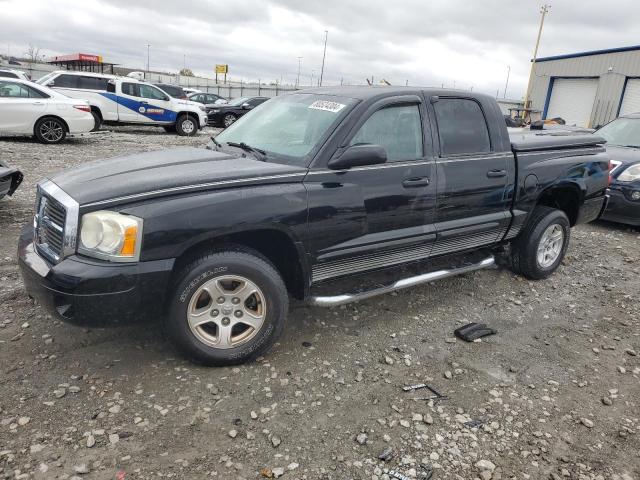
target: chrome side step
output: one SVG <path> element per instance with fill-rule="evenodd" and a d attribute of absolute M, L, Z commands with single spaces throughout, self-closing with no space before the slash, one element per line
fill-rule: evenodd
<path fill-rule="evenodd" d="M 376 296 L 434 281 L 494 266 L 496 262 L 494 257 L 490 256 L 478 263 L 456 268 L 436 271 L 402 279 L 397 281 L 390 285 L 355 294 L 345 294 L 333 296 L 314 296 L 309 299 L 308 303 L 315 306 L 328 307 L 337 306 L 370 298 Z"/>

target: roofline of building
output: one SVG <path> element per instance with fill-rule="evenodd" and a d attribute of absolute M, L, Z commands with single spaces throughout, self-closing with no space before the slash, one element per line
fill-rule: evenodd
<path fill-rule="evenodd" d="M 615 48 L 582 52 L 553 56 L 538 58 L 535 63 L 542 62 L 573 58 L 588 56 L 616 53 L 631 51 L 640 50 L 640 45 L 634 45 L 632 46 Z"/>

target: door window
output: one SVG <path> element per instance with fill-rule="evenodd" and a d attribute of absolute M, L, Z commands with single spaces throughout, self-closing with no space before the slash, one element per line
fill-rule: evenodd
<path fill-rule="evenodd" d="M 489 133 L 484 115 L 478 103 L 474 100 L 453 98 L 441 98 L 434 104 L 440 143 L 440 156 L 486 153 L 491 151 L 491 147 Z"/>
<path fill-rule="evenodd" d="M 196 102 L 200 103 L 204 103 L 204 97 L 202 94 L 198 94 L 190 97 L 190 100 Z"/>
<path fill-rule="evenodd" d="M 167 96 L 162 91 L 155 87 L 149 85 L 141 84 L 139 86 L 139 96 L 143 98 L 151 99 L 156 100 L 168 100 Z"/>
<path fill-rule="evenodd" d="M 138 97 L 140 96 L 139 91 L 139 86 L 138 84 L 130 83 L 122 83 L 121 88 L 123 94 L 131 96 Z"/>
<path fill-rule="evenodd" d="M 62 74 L 54 79 L 54 86 L 61 88 L 79 88 L 79 77 L 76 75 Z"/>
<path fill-rule="evenodd" d="M 352 139 L 349 145 L 366 144 L 380 145 L 386 149 L 388 161 L 401 161 L 414 160 L 423 158 L 423 139 L 421 119 L 418 105 L 404 105 L 387 107 L 377 111 L 369 117 Z"/>
<path fill-rule="evenodd" d="M 8 81 L 0 81 L 0 97 L 9 98 L 47 98 L 46 96 L 37 90 L 25 85 Z"/>
<path fill-rule="evenodd" d="M 79 76 L 78 79 L 78 88 L 92 90 L 98 90 L 102 91 L 107 90 L 108 79 L 101 77 L 91 77 Z"/>

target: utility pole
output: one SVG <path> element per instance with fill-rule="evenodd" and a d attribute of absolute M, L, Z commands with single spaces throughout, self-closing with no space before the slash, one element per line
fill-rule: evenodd
<path fill-rule="evenodd" d="M 147 75 L 149 75 L 150 69 L 150 44 L 147 44 Z"/>
<path fill-rule="evenodd" d="M 326 29 L 325 31 L 325 36 L 324 47 L 323 58 L 319 82 L 319 86 L 322 86 L 323 77 L 324 65 L 325 65 L 326 51 L 328 35 L 328 31 Z"/>
<path fill-rule="evenodd" d="M 507 74 L 505 87 L 504 94 L 503 98 L 506 98 L 506 96 L 509 80 L 511 67 L 509 66 L 507 66 L 508 70 Z"/>
<path fill-rule="evenodd" d="M 301 63 L 301 61 L 303 57 L 299 56 L 298 59 L 298 69 L 296 83 L 296 87 L 299 87 L 300 81 Z"/>
<path fill-rule="evenodd" d="M 529 100 L 531 85 L 533 79 L 538 50 L 545 18 L 547 13 L 549 12 L 550 5 L 544 4 L 541 8 L 540 12 L 541 14 L 541 18 L 537 37 L 530 71 L 529 80 L 526 92 L 524 103 L 524 108 L 522 114 L 522 118 L 525 118 Z"/>

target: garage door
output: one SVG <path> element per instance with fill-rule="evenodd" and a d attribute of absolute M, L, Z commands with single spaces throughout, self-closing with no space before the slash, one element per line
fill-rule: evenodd
<path fill-rule="evenodd" d="M 620 110 L 620 115 L 625 115 L 640 112 L 640 79 L 628 79 L 625 89 L 624 94 Z"/>
<path fill-rule="evenodd" d="M 555 79 L 553 85 L 546 116 L 547 119 L 560 117 L 565 120 L 567 125 L 575 125 L 583 127 L 589 127 L 591 115 L 594 105 L 598 84 L 598 79 Z"/>

